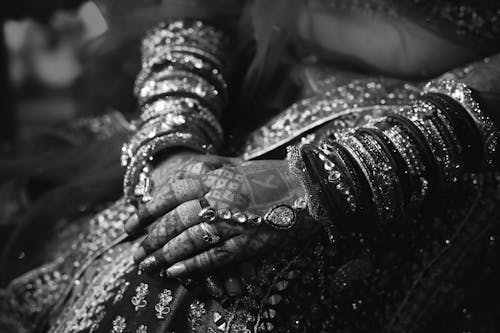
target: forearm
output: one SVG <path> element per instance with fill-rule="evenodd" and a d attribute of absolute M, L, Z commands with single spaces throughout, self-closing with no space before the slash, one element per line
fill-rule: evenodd
<path fill-rule="evenodd" d="M 141 179 L 147 180 L 152 159 L 160 155 L 165 156 L 174 151 L 189 150 L 201 153 L 215 153 L 222 144 L 223 134 L 219 119 L 227 104 L 228 96 L 225 68 L 229 61 L 228 50 L 228 39 L 224 32 L 198 21 L 173 21 L 151 30 L 144 39 L 142 47 L 142 69 L 137 78 L 135 89 L 141 112 L 140 119 L 137 124 L 137 131 L 123 150 L 123 164 L 128 167 L 124 182 L 125 194 L 129 197 L 141 197 L 141 191 L 136 190 L 138 185 L 143 189 L 148 186 L 140 185 Z"/>

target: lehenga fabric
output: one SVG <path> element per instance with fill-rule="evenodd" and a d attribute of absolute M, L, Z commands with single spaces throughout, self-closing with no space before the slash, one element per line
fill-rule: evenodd
<path fill-rule="evenodd" d="M 432 211 L 414 211 L 392 223 L 371 232 L 346 235 L 332 246 L 327 239 L 312 240 L 254 260 L 256 275 L 245 280 L 244 294 L 234 297 L 214 294 L 204 281 L 166 279 L 162 274 L 141 274 L 131 258 L 141 239 L 129 239 L 123 230 L 123 225 L 135 209 L 123 199 L 112 202 L 102 202 L 91 209 L 96 215 L 66 221 L 43 255 L 45 263 L 13 280 L 0 294 L 0 330 L 7 332 L 178 332 L 369 332 L 380 331 L 403 332 L 422 331 L 445 332 L 475 330 L 483 332 L 497 331 L 498 299 L 498 245 L 500 213 L 498 209 L 500 176 L 493 172 L 486 174 L 466 174 L 457 190 Z M 381 77 L 369 77 L 338 70 L 322 64 L 304 61 L 300 64 L 302 81 L 300 100 L 275 115 L 244 138 L 244 144 L 228 149 L 249 160 L 270 156 L 284 159 L 286 146 L 320 141 L 326 136 L 380 117 L 418 98 L 424 83 Z M 492 1 L 412 1 L 403 2 L 375 1 L 320 1 L 332 7 L 397 15 L 409 15 L 419 22 L 412 9 L 417 8 L 427 23 L 446 28 L 448 35 L 467 36 L 475 40 L 500 40 L 500 8 Z M 443 78 L 460 80 L 478 64 L 490 61 L 499 62 L 498 55 L 443 74 Z"/>

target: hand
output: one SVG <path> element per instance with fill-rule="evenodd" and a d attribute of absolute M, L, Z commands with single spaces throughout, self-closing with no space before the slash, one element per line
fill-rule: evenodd
<path fill-rule="evenodd" d="M 132 216 L 125 224 L 125 231 L 129 234 L 133 234 L 146 228 L 149 224 L 169 210 L 175 207 L 170 205 L 177 203 L 178 204 L 184 201 L 183 194 L 201 190 L 197 187 L 199 177 L 209 171 L 214 170 L 228 164 L 236 164 L 239 160 L 213 155 L 205 155 L 196 153 L 189 151 L 179 151 L 161 160 L 159 164 L 155 166 L 152 172 L 151 179 L 153 186 L 151 195 L 155 200 L 139 205 L 137 214 Z"/>
<path fill-rule="evenodd" d="M 167 276 L 177 277 L 208 272 L 229 264 L 242 261 L 274 249 L 281 251 L 286 244 L 310 237 L 317 229 L 317 224 L 304 213 L 299 216 L 296 224 L 291 230 L 285 231 L 273 229 L 265 223 L 258 226 L 225 221 L 219 219 L 213 223 L 204 223 L 198 215 L 202 207 L 199 199 L 204 197 L 213 208 L 218 209 L 226 208 L 244 213 L 248 216 L 263 216 L 274 206 L 280 204 L 292 205 L 300 197 L 305 196 L 302 186 L 290 172 L 285 161 L 256 161 L 227 166 L 208 172 L 196 179 L 191 179 L 189 187 L 185 184 L 181 186 L 179 180 L 170 186 L 177 189 L 177 195 L 160 204 L 155 205 L 169 208 L 164 216 L 153 225 L 150 232 L 134 256 L 135 262 L 141 262 L 141 270 L 151 270 L 167 266 Z"/>

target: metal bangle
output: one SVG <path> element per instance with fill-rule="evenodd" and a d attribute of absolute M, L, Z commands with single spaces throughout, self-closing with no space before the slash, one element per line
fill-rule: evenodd
<path fill-rule="evenodd" d="M 471 90 L 465 84 L 451 80 L 430 81 L 423 89 L 423 94 L 430 93 L 441 93 L 452 98 L 462 105 L 467 112 L 473 119 L 481 134 L 484 150 L 483 166 L 490 168 L 492 167 L 497 146 L 498 134 L 492 121 L 481 109 L 478 102 L 474 100 Z"/>

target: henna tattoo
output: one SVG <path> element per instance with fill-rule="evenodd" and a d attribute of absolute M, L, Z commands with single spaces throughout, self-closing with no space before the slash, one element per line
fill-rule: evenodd
<path fill-rule="evenodd" d="M 165 186 L 161 190 L 154 199 L 144 205 L 150 215 L 157 217 L 176 207 L 184 202 L 202 197 L 208 190 L 199 179 L 184 179 L 169 183 Z"/>
<path fill-rule="evenodd" d="M 213 207 L 217 209 L 224 208 L 244 210 L 249 206 L 250 201 L 247 196 L 239 192 L 233 192 L 235 191 L 220 189 L 222 190 L 212 190 L 205 195 L 205 198 L 210 202 Z"/>
<path fill-rule="evenodd" d="M 163 244 L 160 255 L 165 264 L 175 264 L 168 270 L 170 275 L 177 276 L 214 269 L 232 262 L 242 261 L 291 242 L 307 240 L 316 230 L 317 224 L 307 218 L 306 214 L 301 214 L 294 228 L 286 232 L 274 230 L 265 225 L 253 227 L 221 221 L 208 225 L 212 232 L 223 240 L 222 244 L 214 247 L 203 240 L 204 233 L 198 221 L 194 222 L 199 212 L 199 207 L 182 210 L 184 203 L 167 215 L 172 216 L 163 220 L 163 226 L 156 229 L 148 236 L 157 248 Z M 197 182 L 204 188 L 209 190 L 204 196 L 215 209 L 226 208 L 243 212 L 247 214 L 263 214 L 276 204 L 292 204 L 299 195 L 303 195 L 303 189 L 300 184 L 290 172 L 285 161 L 260 161 L 242 163 L 207 172 L 207 166 L 202 162 L 193 163 L 183 170 L 191 174 L 202 173 L 197 179 L 191 179 L 192 184 Z M 179 190 L 170 185 L 171 194 L 163 194 L 164 198 L 170 196 L 171 201 L 181 201 L 180 197 L 190 191 L 195 191 L 196 186 L 183 185 L 187 187 Z"/>
<path fill-rule="evenodd" d="M 200 208 L 198 201 L 189 201 L 182 204 L 175 209 L 164 216 L 155 224 L 144 241 L 141 243 L 139 253 L 135 258 L 138 261 L 142 260 L 144 256 L 149 254 L 163 247 L 165 244 L 188 228 L 199 223 L 199 218 L 197 213 L 199 212 Z"/>
<path fill-rule="evenodd" d="M 277 170 L 267 170 L 263 171 L 260 171 L 253 173 L 244 174 L 246 186 L 248 188 L 249 196 L 251 199 L 251 206 L 255 209 L 259 210 L 263 208 L 267 208 L 278 203 L 287 202 L 292 199 L 295 194 L 291 190 L 281 173 Z"/>

